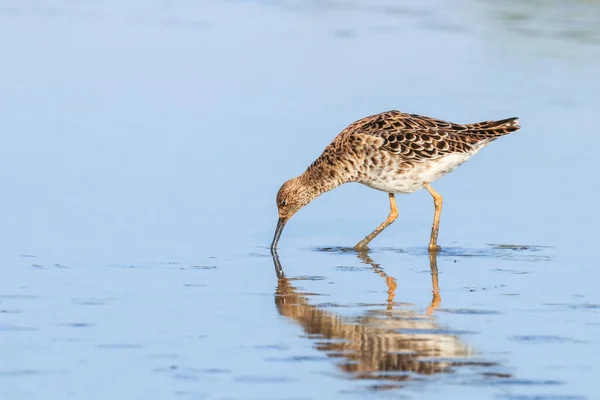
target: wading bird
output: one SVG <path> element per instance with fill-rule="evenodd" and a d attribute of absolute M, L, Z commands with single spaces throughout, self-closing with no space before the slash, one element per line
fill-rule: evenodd
<path fill-rule="evenodd" d="M 497 138 L 520 129 L 518 118 L 512 118 L 468 124 L 464 125 L 413 114 L 392 110 L 363 118 L 349 125 L 333 140 L 303 174 L 287 181 L 281 186 L 276 198 L 279 217 L 271 249 L 276 249 L 280 236 L 287 221 L 299 210 L 320 195 L 345 183 L 357 182 L 389 194 L 390 212 L 386 220 L 372 232 L 354 246 L 356 251 L 366 251 L 369 243 L 398 217 L 394 193 L 407 194 L 424 188 L 432 195 L 435 207 L 434 217 L 429 246 L 430 251 L 440 250 L 437 241 L 442 204 L 442 197 L 429 184 L 452 171 Z"/>

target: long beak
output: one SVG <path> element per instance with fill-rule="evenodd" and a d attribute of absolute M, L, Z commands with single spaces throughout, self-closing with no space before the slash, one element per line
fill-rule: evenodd
<path fill-rule="evenodd" d="M 271 245 L 271 251 L 275 251 L 279 240 L 286 222 L 286 220 L 282 218 L 279 218 L 276 228 L 272 244 Z"/>

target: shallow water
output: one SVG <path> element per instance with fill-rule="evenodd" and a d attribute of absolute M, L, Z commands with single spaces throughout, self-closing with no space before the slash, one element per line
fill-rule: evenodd
<path fill-rule="evenodd" d="M 599 374 L 600 298 L 596 285 L 600 275 L 596 260 L 599 184 L 597 95 L 600 91 L 600 2 L 580 1 L 564 3 L 430 0 L 414 5 L 389 1 L 101 2 L 0 0 L 0 117 L 3 131 L 0 142 L 0 241 L 0 360 L 0 399 L 122 398 L 243 399 L 399 398 L 600 399 L 594 379 Z M 387 195 L 358 185 L 345 185 L 318 198 L 287 223 L 276 258 L 268 251 L 276 220 L 274 196 L 282 181 L 301 173 L 343 127 L 360 117 L 389 109 L 396 109 L 462 122 L 520 116 L 522 130 L 495 142 L 434 186 L 444 199 L 440 237 L 443 252 L 431 259 L 426 249 L 434 205 L 425 191 L 397 198 L 400 215 L 397 222 L 376 238 L 368 255 L 348 250 L 387 216 Z"/>

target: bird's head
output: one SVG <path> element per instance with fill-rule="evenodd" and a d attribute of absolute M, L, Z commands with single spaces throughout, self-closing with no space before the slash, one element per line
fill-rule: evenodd
<path fill-rule="evenodd" d="M 278 214 L 279 218 L 273 241 L 271 245 L 271 250 L 276 247 L 286 222 L 299 210 L 315 198 L 314 192 L 309 185 L 304 184 L 300 176 L 287 181 L 282 185 L 277 194 L 276 201 L 278 209 Z"/>

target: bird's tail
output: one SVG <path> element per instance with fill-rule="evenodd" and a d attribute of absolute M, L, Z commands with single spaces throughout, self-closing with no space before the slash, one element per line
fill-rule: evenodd
<path fill-rule="evenodd" d="M 519 119 L 515 117 L 506 119 L 494 121 L 487 121 L 465 125 L 468 127 L 468 134 L 483 137 L 494 138 L 505 135 L 520 129 Z"/>

